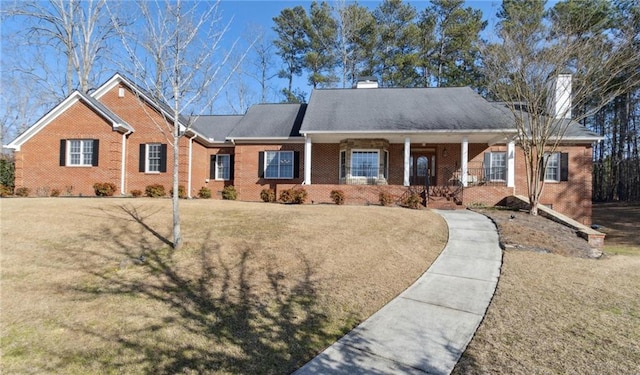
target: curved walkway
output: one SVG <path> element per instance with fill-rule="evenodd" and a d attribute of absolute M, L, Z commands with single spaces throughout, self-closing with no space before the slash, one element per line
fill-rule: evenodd
<path fill-rule="evenodd" d="M 426 272 L 410 287 L 365 321 L 294 373 L 298 375 L 317 374 L 450 374 L 482 320 L 496 288 L 502 262 L 502 253 L 498 243 L 498 236 L 494 223 L 483 215 L 466 210 L 448 211 L 437 211 L 449 225 L 449 240 L 444 250 Z"/>

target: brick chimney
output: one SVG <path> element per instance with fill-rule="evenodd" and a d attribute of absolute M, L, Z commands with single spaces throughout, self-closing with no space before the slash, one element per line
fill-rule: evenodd
<path fill-rule="evenodd" d="M 561 73 L 550 82 L 549 97 L 549 114 L 559 119 L 562 118 L 571 119 L 572 100 L 571 96 L 572 92 L 572 77 L 570 73 Z"/>

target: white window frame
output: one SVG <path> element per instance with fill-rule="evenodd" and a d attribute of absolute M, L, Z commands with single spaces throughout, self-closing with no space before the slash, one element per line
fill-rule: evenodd
<path fill-rule="evenodd" d="M 94 148 L 93 150 L 94 139 L 71 139 L 67 141 L 67 145 L 66 166 L 77 167 L 82 167 L 93 166 L 93 156 Z M 79 142 L 79 152 L 73 152 L 72 150 L 75 142 Z M 76 163 L 73 162 L 73 157 L 75 154 L 78 158 L 78 162 Z M 88 144 L 92 152 L 88 153 L 86 152 L 87 144 Z"/>
<path fill-rule="evenodd" d="M 215 161 L 215 180 L 225 181 L 230 180 L 230 159 L 231 159 L 229 154 L 217 154 Z M 222 161 L 222 168 L 220 165 Z"/>
<path fill-rule="evenodd" d="M 490 152 L 490 164 L 488 169 L 489 171 L 489 176 L 486 176 L 489 181 L 503 182 L 506 181 L 507 173 L 507 157 L 506 152 L 500 151 Z M 503 158 L 503 162 L 501 166 L 494 166 L 494 155 L 502 155 Z M 502 169 L 501 175 L 505 178 L 494 178 L 495 172 L 493 171 L 498 169 Z"/>
<path fill-rule="evenodd" d="M 380 164 L 380 149 L 351 149 L 350 171 L 349 175 L 350 173 L 351 178 L 358 179 L 369 179 L 373 178 L 375 179 L 379 178 Z M 354 175 L 354 164 L 353 166 L 354 158 L 354 153 L 366 153 L 371 154 L 375 153 L 376 155 L 377 163 L 375 167 L 375 172 L 376 170 L 375 176 L 360 176 Z"/>
<path fill-rule="evenodd" d="M 544 163 L 545 167 L 544 174 L 544 182 L 561 182 L 561 153 L 557 152 L 553 153 L 545 153 L 544 158 Z M 556 178 L 550 177 L 550 173 L 554 173 Z"/>
<path fill-rule="evenodd" d="M 294 169 L 295 167 L 295 156 L 294 151 L 287 151 L 282 150 L 278 151 L 264 151 L 264 167 L 263 174 L 265 179 L 294 179 L 295 173 Z M 280 174 L 282 165 L 281 167 L 280 163 L 284 158 L 280 157 L 281 154 L 289 154 L 291 162 L 291 176 L 283 176 Z M 267 170 L 268 172 L 269 162 L 268 164 L 270 154 L 275 154 L 275 157 L 278 161 L 277 172 L 277 176 L 268 175 Z"/>
<path fill-rule="evenodd" d="M 145 173 L 160 173 L 160 169 L 162 162 L 162 143 L 148 143 L 145 147 Z M 157 158 L 157 170 L 151 170 L 151 156 L 152 148 L 157 148 L 157 152 L 158 156 L 153 158 L 155 161 Z"/>

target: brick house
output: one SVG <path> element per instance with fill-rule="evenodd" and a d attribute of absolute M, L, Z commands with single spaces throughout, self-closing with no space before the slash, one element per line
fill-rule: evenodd
<path fill-rule="evenodd" d="M 347 203 L 358 204 L 377 203 L 379 191 L 387 191 L 398 199 L 411 190 L 423 194 L 424 202 L 435 207 L 478 204 L 494 205 L 512 194 L 527 195 L 524 158 L 512 139 L 516 132 L 512 115 L 501 105 L 489 102 L 468 88 L 378 88 L 374 81 L 367 81 L 352 89 L 315 89 L 308 104 L 260 104 L 252 106 L 244 115 L 206 116 L 179 119 L 185 133 L 180 142 L 180 184 L 184 186 L 189 197 L 195 197 L 200 188 L 207 187 L 218 195 L 225 185 L 235 185 L 240 200 L 257 201 L 263 188 L 271 188 L 276 192 L 304 185 L 311 202 L 330 202 L 329 193 L 335 189 L 343 190 Z M 45 115 L 26 131 L 5 147 L 14 150 L 16 166 L 16 187 L 28 187 L 35 193 L 56 189 L 71 195 L 94 195 L 93 183 L 111 182 L 117 185 L 119 194 L 127 195 L 133 190 L 144 190 L 148 184 L 163 184 L 167 189 L 172 185 L 168 125 L 173 121 L 168 106 L 155 101 L 131 80 L 117 74 L 89 95 L 75 92 Z M 557 153 L 553 153 L 544 176 L 546 186 L 541 202 L 585 224 L 591 221 L 591 145 L 601 138 L 575 122 L 571 122 Z"/>

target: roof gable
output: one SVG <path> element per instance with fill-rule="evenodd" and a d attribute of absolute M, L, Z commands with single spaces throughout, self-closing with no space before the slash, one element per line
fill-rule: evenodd
<path fill-rule="evenodd" d="M 300 137 L 300 130 L 307 108 L 307 104 L 259 104 L 251 107 L 249 109 L 242 119 L 233 129 L 227 137 L 232 140 L 243 139 L 288 139 L 294 137 Z"/>
<path fill-rule="evenodd" d="M 74 91 L 73 93 L 39 119 L 37 122 L 21 134 L 14 140 L 5 147 L 18 151 L 22 145 L 46 127 L 50 123 L 76 103 L 81 102 L 90 108 L 112 125 L 113 130 L 123 133 L 131 131 L 134 131 L 133 127 L 127 123 L 101 103 L 95 99 L 79 91 Z"/>

